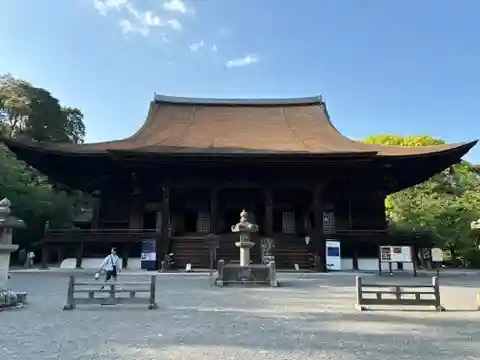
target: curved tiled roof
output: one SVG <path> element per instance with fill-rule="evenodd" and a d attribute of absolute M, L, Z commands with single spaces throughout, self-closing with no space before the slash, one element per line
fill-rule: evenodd
<path fill-rule="evenodd" d="M 454 151 L 459 151 L 461 156 L 474 146 L 476 141 L 464 143 L 418 147 L 410 147 L 368 144 L 346 138 L 331 123 L 324 103 L 320 97 L 292 99 L 242 100 L 179 98 L 156 95 L 151 103 L 145 123 L 133 136 L 120 140 L 87 144 L 59 144 L 17 141 L 6 141 L 7 145 L 33 147 L 41 151 L 69 153 L 99 154 L 112 152 L 181 153 L 229 154 L 248 153 L 266 154 L 287 153 L 299 153 L 317 155 L 365 155 L 394 156 L 398 157 L 423 155 Z"/>

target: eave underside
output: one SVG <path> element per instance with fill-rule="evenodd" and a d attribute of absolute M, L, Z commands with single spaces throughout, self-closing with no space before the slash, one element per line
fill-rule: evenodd
<path fill-rule="evenodd" d="M 462 147 L 438 154 L 432 154 L 428 156 L 393 157 L 383 157 L 370 153 L 352 156 L 347 154 L 332 156 L 313 156 L 309 154 L 258 154 L 253 156 L 249 154 L 239 154 L 226 156 L 215 154 L 180 154 L 176 156 L 157 154 L 153 156 L 129 152 L 114 152 L 101 155 L 62 155 L 45 151 L 38 151 L 32 148 L 11 146 L 17 157 L 56 181 L 80 190 L 91 192 L 101 187 L 101 182 L 107 182 L 113 177 L 127 177 L 133 173 L 154 174 L 159 183 L 167 174 L 179 174 L 180 178 L 173 181 L 181 181 L 185 177 L 201 176 L 206 183 L 215 181 L 219 173 L 230 174 L 233 178 L 243 175 L 249 177 L 256 173 L 257 178 L 272 182 L 283 180 L 289 181 L 293 184 L 300 181 L 314 184 L 322 181 L 328 177 L 351 177 L 360 188 L 363 183 L 369 183 L 385 193 L 391 193 L 419 183 L 459 161 L 470 147 Z"/>

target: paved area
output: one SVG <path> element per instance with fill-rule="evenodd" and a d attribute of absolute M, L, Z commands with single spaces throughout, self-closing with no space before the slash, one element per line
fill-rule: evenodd
<path fill-rule="evenodd" d="M 0 359 L 23 360 L 150 359 L 276 359 L 366 359 L 371 360 L 382 359 L 480 359 L 480 312 L 475 312 L 475 296 L 480 286 L 480 280 L 473 276 L 445 276 L 442 280 L 442 302 L 449 311 L 441 314 L 431 310 L 421 311 L 383 311 L 357 312 L 353 307 L 355 299 L 354 276 L 333 276 L 302 274 L 280 274 L 279 279 L 285 286 L 278 288 L 211 288 L 208 276 L 164 275 L 158 278 L 158 310 L 148 311 L 145 306 L 135 307 L 120 306 L 112 307 L 78 307 L 73 311 L 62 311 L 66 296 L 68 273 L 13 273 L 11 289 L 28 291 L 30 304 L 27 308 L 0 312 Z M 412 278 L 406 276 L 390 278 L 370 276 L 364 281 L 373 282 L 407 281 L 412 282 L 429 282 L 427 277 Z"/>

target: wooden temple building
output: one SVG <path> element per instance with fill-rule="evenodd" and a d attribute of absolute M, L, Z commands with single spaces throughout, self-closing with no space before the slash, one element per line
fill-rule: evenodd
<path fill-rule="evenodd" d="M 240 100 L 181 98 L 155 95 L 143 125 L 134 135 L 121 140 L 85 144 L 47 143 L 22 140 L 4 140 L 5 144 L 21 159 L 56 181 L 94 195 L 96 200 L 89 225 L 70 229 L 49 229 L 41 241 L 43 262 L 61 260 L 67 256 L 76 258 L 77 266 L 81 266 L 83 257 L 105 256 L 110 246 L 116 246 L 126 267 L 129 259 L 140 257 L 142 239 L 156 239 L 157 262 L 161 262 L 166 252 L 174 252 L 177 266 L 209 267 L 209 255 L 204 238 L 209 234 L 217 234 L 219 241 L 217 259 L 238 259 L 238 250 L 233 246 L 237 236 L 231 233 L 230 226 L 238 222 L 241 210 L 246 209 L 251 215 L 250 220 L 260 225 L 259 237 L 274 238 L 277 267 L 292 268 L 294 263 L 309 268 L 311 255 L 318 255 L 317 266 L 320 271 L 325 268 L 325 240 L 334 239 L 341 241 L 342 258 L 350 259 L 348 267 L 358 270 L 362 259 L 378 258 L 378 244 L 392 241 L 386 239 L 385 196 L 419 183 L 458 162 L 477 142 L 419 147 L 404 147 L 367 144 L 346 138 L 333 125 L 321 97 L 267 100 Z M 259 261 L 259 244 L 252 249 L 252 261 Z"/>

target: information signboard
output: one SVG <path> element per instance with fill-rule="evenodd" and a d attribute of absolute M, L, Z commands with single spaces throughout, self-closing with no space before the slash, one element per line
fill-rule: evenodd
<path fill-rule="evenodd" d="M 432 262 L 436 262 L 440 263 L 443 262 L 443 250 L 440 248 L 432 248 L 431 251 L 431 256 Z"/>
<path fill-rule="evenodd" d="M 334 271 L 342 270 L 341 261 L 341 250 L 340 243 L 339 241 L 331 240 L 327 240 L 326 243 L 326 266 L 328 270 L 336 270 Z"/>
<path fill-rule="evenodd" d="M 380 261 L 390 263 L 396 262 L 403 263 L 408 263 L 413 261 L 412 256 L 412 248 L 409 246 L 380 246 Z"/>
<path fill-rule="evenodd" d="M 141 269 L 151 270 L 155 270 L 156 268 L 156 241 L 153 237 L 153 239 L 145 239 L 142 241 L 141 264 Z"/>

